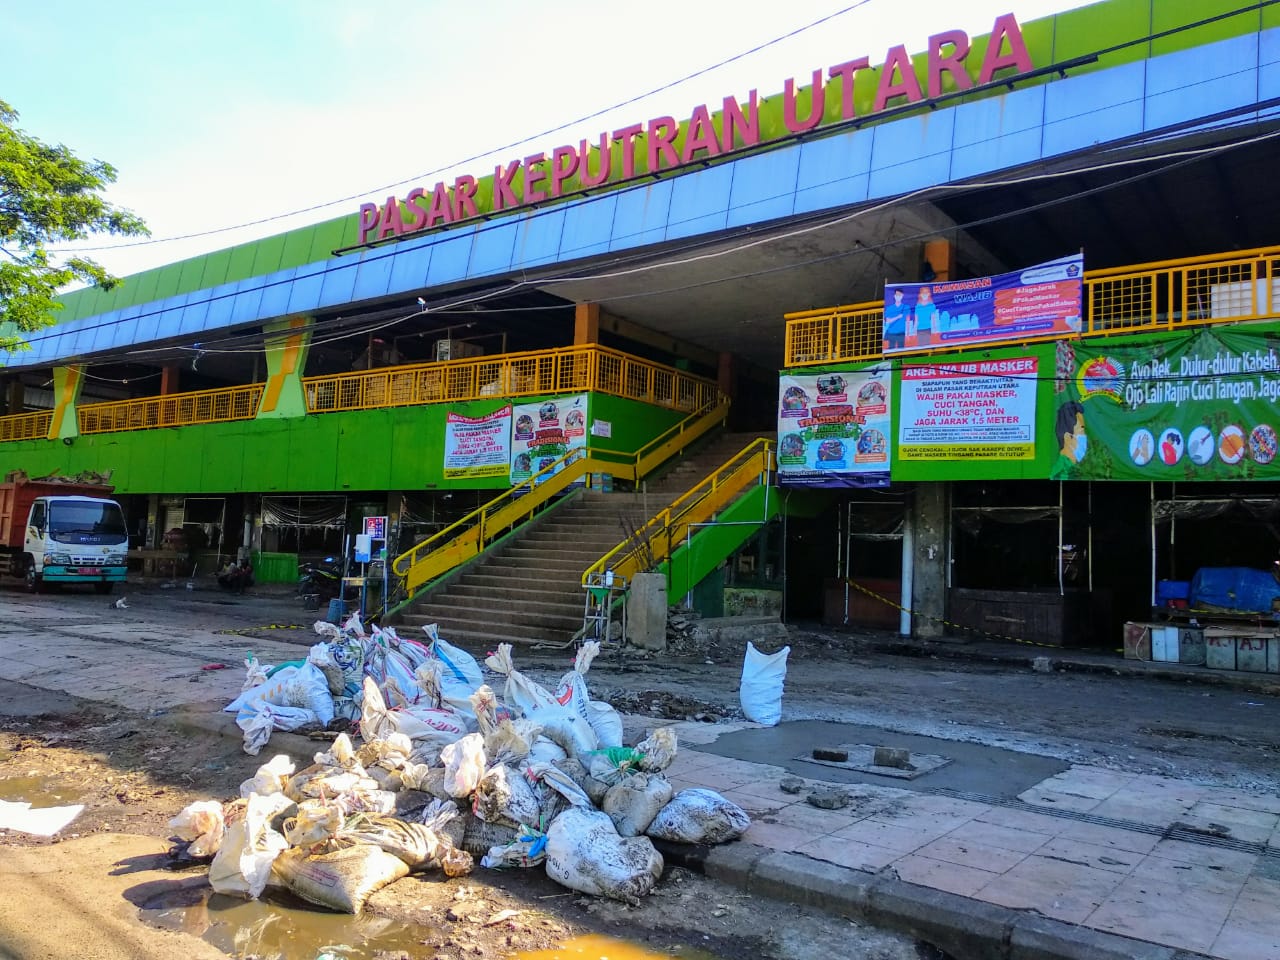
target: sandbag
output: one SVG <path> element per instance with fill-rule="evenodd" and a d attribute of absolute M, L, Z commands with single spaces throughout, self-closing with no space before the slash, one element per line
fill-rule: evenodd
<path fill-rule="evenodd" d="M 287 846 L 285 838 L 270 826 L 271 818 L 281 809 L 291 803 L 283 794 L 262 795 L 254 794 L 247 799 L 243 815 L 228 823 L 220 846 L 209 868 L 209 882 L 214 892 L 256 899 L 261 895 L 271 875 L 273 863 Z"/>
<path fill-rule="evenodd" d="M 314 712 L 320 725 L 327 725 L 333 718 L 333 700 L 323 673 L 311 663 L 304 663 L 299 666 L 284 667 L 271 676 L 268 681 L 243 692 L 224 708 L 224 712 L 240 713 L 247 709 L 252 711 L 256 704 L 264 703 L 279 706 L 302 708 Z"/>
<path fill-rule="evenodd" d="M 467 719 L 473 721 L 469 698 L 484 682 L 483 670 L 471 654 L 440 639 L 437 624 L 429 624 L 422 627 L 429 639 L 428 654 L 441 664 L 441 688 L 443 704 Z"/>
<path fill-rule="evenodd" d="M 505 845 L 492 847 L 481 861 L 481 866 L 491 870 L 509 867 L 528 868 L 542 864 L 545 860 L 547 838 L 545 834 L 535 830 L 531 830 L 526 833 L 522 833 L 517 840 Z"/>
<path fill-rule="evenodd" d="M 328 643 L 317 643 L 310 648 L 307 661 L 321 671 L 325 677 L 330 694 L 334 697 L 339 697 L 344 694 L 346 681 L 342 670 L 335 660 Z"/>
<path fill-rule="evenodd" d="M 660 810 L 672 799 L 673 791 L 670 783 L 661 775 L 640 773 L 626 778 L 608 790 L 601 804 L 601 810 L 610 817 L 619 835 L 623 837 L 632 837 L 644 834 Z"/>
<path fill-rule="evenodd" d="M 570 779 L 588 799 L 586 806 L 594 808 L 599 806 L 608 790 L 612 784 L 592 776 L 585 765 L 578 758 L 568 758 L 554 762 L 553 766 Z"/>
<path fill-rule="evenodd" d="M 677 842 L 715 844 L 736 839 L 744 834 L 750 825 L 750 818 L 741 808 L 714 791 L 703 788 L 690 788 L 681 791 L 660 810 L 648 828 L 647 836 Z"/>
<path fill-rule="evenodd" d="M 500 763 L 486 772 L 475 788 L 472 808 L 475 815 L 486 822 L 502 820 L 529 825 L 538 825 L 541 806 L 538 794 L 521 773 Z"/>
<path fill-rule="evenodd" d="M 466 814 L 461 846 L 464 851 L 475 856 L 484 857 L 494 846 L 505 846 L 518 840 L 523 829 L 517 824 L 501 821 L 486 822 L 471 814 Z"/>
<path fill-rule="evenodd" d="M 588 720 L 597 737 L 600 747 L 605 748 L 621 746 L 623 744 L 624 730 L 622 718 L 611 705 L 602 701 L 590 701 L 588 707 Z"/>
<path fill-rule="evenodd" d="M 341 912 L 356 914 L 360 912 L 369 896 L 386 885 L 407 875 L 410 869 L 402 860 L 374 845 L 360 844 L 326 853 L 310 855 L 301 849 L 288 850 L 277 858 L 273 873 L 285 887 L 304 900 Z"/>
<path fill-rule="evenodd" d="M 208 857 L 216 854 L 222 842 L 225 830 L 225 825 L 222 804 L 216 801 L 196 801 L 189 805 L 169 821 L 169 827 L 179 839 L 190 842 L 187 852 L 191 857 L 199 858 Z"/>
<path fill-rule="evenodd" d="M 298 803 L 297 811 L 294 816 L 284 821 L 282 832 L 289 845 L 295 847 L 312 847 L 326 842 L 334 837 L 342 828 L 344 819 L 342 810 L 331 799 L 307 799 Z"/>
<path fill-rule="evenodd" d="M 441 734 L 452 737 L 459 737 L 466 733 L 466 723 L 453 712 L 427 707 L 408 707 L 392 710 L 388 708 L 381 691 L 372 677 L 366 676 L 363 680 L 363 697 L 361 709 L 361 734 L 367 740 L 384 739 L 394 733 L 401 733 L 413 739 Z"/>
<path fill-rule="evenodd" d="M 400 859 L 413 871 L 441 868 L 447 858 L 456 866 L 461 865 L 459 860 L 448 856 L 454 849 L 453 841 L 424 824 L 407 822 L 392 816 L 362 814 L 350 819 L 342 832 L 342 839 L 376 846 Z M 470 855 L 464 854 L 466 861 L 470 862 Z M 454 872 L 451 876 L 462 875 Z"/>
<path fill-rule="evenodd" d="M 782 700 L 787 660 L 790 650 L 788 645 L 772 655 L 761 654 L 748 640 L 741 677 L 740 702 L 747 719 L 768 726 L 777 725 L 781 718 Z"/>
<path fill-rule="evenodd" d="M 492 669 L 506 676 L 503 697 L 508 708 L 517 711 L 542 726 L 542 735 L 560 746 L 569 755 L 575 755 L 598 748 L 598 740 L 586 716 L 585 703 L 580 712 L 577 707 L 574 688 L 567 689 L 565 703 L 561 703 L 558 697 L 516 670 L 513 665 L 510 644 L 500 644 L 496 653 L 489 656 L 484 663 Z M 574 675 L 581 679 L 581 675 L 572 670 L 561 683 L 567 683 L 570 676 Z"/>
<path fill-rule="evenodd" d="M 548 830 L 546 869 L 549 877 L 570 889 L 589 894 L 607 897 L 638 905 L 640 897 L 650 893 L 663 871 L 663 859 L 647 837 L 620 838 L 608 815 L 574 807 L 560 815 Z"/>

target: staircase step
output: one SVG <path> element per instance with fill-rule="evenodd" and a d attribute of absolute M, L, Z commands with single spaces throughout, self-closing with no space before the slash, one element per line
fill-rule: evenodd
<path fill-rule="evenodd" d="M 453 610 L 475 610 L 493 613 L 501 612 L 507 615 L 527 611 L 550 615 L 582 618 L 584 610 L 584 597 L 570 597 L 564 594 L 549 591 L 540 595 L 537 599 L 487 595 L 451 595 L 445 600 L 427 602 L 421 609 L 429 607 L 447 608 Z"/>
<path fill-rule="evenodd" d="M 484 587 L 492 590 L 521 589 L 545 589 L 554 584 L 557 590 L 562 585 L 565 589 L 580 589 L 581 574 L 564 577 L 554 577 L 534 575 L 519 577 L 488 572 L 469 572 L 461 578 L 467 584 Z"/>
<path fill-rule="evenodd" d="M 576 579 L 571 587 L 567 586 L 563 589 L 548 590 L 545 579 L 538 580 L 534 586 L 518 587 L 507 585 L 497 588 L 489 585 L 466 582 L 461 578 L 448 584 L 447 591 L 436 595 L 436 600 L 426 602 L 456 602 L 475 599 L 485 600 L 498 594 L 513 601 L 538 603 L 553 595 L 567 603 L 570 597 L 579 608 L 584 604 L 583 591 Z"/>
<path fill-rule="evenodd" d="M 529 631 L 545 637 L 561 635 L 566 638 L 573 635 L 582 625 L 582 617 L 572 618 L 555 618 L 538 616 L 522 617 L 520 622 L 493 617 L 473 617 L 455 613 L 446 615 L 438 610 L 424 614 L 413 614 L 405 617 L 406 621 L 425 617 L 423 623 L 437 623 L 443 636 L 449 637 L 450 633 L 465 631 L 485 633 L 505 633 Z"/>

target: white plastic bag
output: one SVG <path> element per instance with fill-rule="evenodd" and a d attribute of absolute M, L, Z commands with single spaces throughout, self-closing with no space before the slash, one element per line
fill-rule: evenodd
<path fill-rule="evenodd" d="M 640 770 L 647 772 L 656 772 L 664 770 L 674 761 L 678 751 L 677 735 L 673 727 L 661 727 L 650 731 L 648 736 L 634 748 L 643 755 L 639 763 Z"/>
<path fill-rule="evenodd" d="M 215 892 L 257 899 L 266 887 L 275 859 L 288 845 L 284 837 L 270 826 L 271 819 L 290 805 L 291 801 L 281 793 L 265 796 L 253 794 L 248 799 L 244 815 L 227 826 L 222 843 L 209 868 L 209 882 Z"/>
<path fill-rule="evenodd" d="M 748 719 L 766 726 L 775 726 L 781 719 L 782 699 L 787 660 L 790 650 L 788 646 L 771 655 L 761 654 L 752 643 L 748 642 L 745 655 L 741 681 L 740 700 L 744 713 Z"/>
<path fill-rule="evenodd" d="M 169 821 L 169 825 L 179 839 L 191 841 L 187 853 L 193 857 L 206 857 L 217 853 L 224 837 L 225 827 L 222 806 L 218 801 L 196 801 L 186 807 L 176 816 Z"/>
<path fill-rule="evenodd" d="M 601 812 L 574 807 L 559 815 L 548 830 L 546 870 L 549 877 L 570 889 L 593 895 L 605 896 L 636 905 L 641 897 L 651 892 L 663 870 L 663 859 L 647 837 L 620 838 L 609 817 Z"/>
<path fill-rule="evenodd" d="M 242 708 L 236 719 L 237 725 L 243 730 L 243 749 L 249 755 L 256 756 L 269 740 L 273 730 L 277 729 L 287 731 L 294 730 L 304 726 L 320 724 L 318 716 L 310 710 L 301 707 L 279 706 L 265 702 L 259 702 Z"/>
<path fill-rule="evenodd" d="M 268 668 L 261 664 L 253 653 L 249 653 L 245 659 L 246 677 L 241 689 L 242 693 L 266 682 L 268 678 L 267 673 Z"/>
<path fill-rule="evenodd" d="M 239 796 L 246 798 L 253 793 L 265 795 L 282 792 L 288 781 L 295 771 L 295 763 L 286 755 L 281 754 L 258 768 L 254 777 L 241 783 Z"/>
<path fill-rule="evenodd" d="M 703 788 L 689 788 L 681 791 L 660 810 L 646 831 L 650 837 L 677 842 L 715 844 L 737 839 L 750 827 L 750 818 L 741 808 L 714 791 Z"/>
<path fill-rule="evenodd" d="M 465 797 L 473 792 L 484 774 L 486 761 L 483 744 L 483 739 L 479 733 L 467 735 L 446 747 L 441 754 L 441 760 L 445 767 L 445 787 L 453 797 Z"/>

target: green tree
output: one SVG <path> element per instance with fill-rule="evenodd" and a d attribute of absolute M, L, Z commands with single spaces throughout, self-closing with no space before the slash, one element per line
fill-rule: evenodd
<path fill-rule="evenodd" d="M 84 239 L 95 234 L 148 235 L 142 219 L 105 201 L 99 191 L 116 180 L 116 168 L 101 160 L 83 161 L 64 145 L 50 146 L 16 128 L 19 113 L 0 99 L 0 349 L 11 350 L 25 346 L 22 335 L 52 324 L 61 305 L 55 298 L 59 289 L 78 281 L 109 289 L 121 282 L 92 260 L 80 257 L 56 258 L 46 249 L 51 244 Z"/>

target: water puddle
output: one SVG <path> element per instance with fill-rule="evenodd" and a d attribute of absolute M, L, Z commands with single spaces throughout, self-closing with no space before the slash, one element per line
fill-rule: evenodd
<path fill-rule="evenodd" d="M 269 892 L 265 900 L 249 901 L 219 895 L 204 887 L 180 889 L 163 895 L 139 911 L 142 920 L 153 926 L 198 937 L 234 958 L 269 958 L 273 960 L 374 960 L 386 956 L 425 957 L 434 952 L 423 944 L 433 930 L 369 915 L 349 916 L 316 909 L 278 892 Z M 503 960 L 720 960 L 715 955 L 692 947 L 678 947 L 658 952 L 607 936 L 591 935 L 575 938 L 558 947 L 511 953 Z"/>
<path fill-rule="evenodd" d="M 167 895 L 154 905 L 140 910 L 141 919 L 151 925 L 196 936 L 232 957 L 262 957 L 274 960 L 313 960 L 324 955 L 343 960 L 374 960 L 375 956 L 402 951 L 413 957 L 425 955 L 422 940 L 429 930 L 370 915 L 352 916 L 324 911 L 268 894 L 269 899 L 250 901 L 218 895 L 205 888 Z"/>
<path fill-rule="evenodd" d="M 49 778 L 37 776 L 0 779 L 0 800 L 24 802 L 38 808 L 60 805 L 77 802 L 82 795 L 80 791 L 55 784 Z"/>
<path fill-rule="evenodd" d="M 506 960 L 717 960 L 715 955 L 693 948 L 677 947 L 667 951 L 657 952 L 606 936 L 598 935 L 587 935 L 570 940 L 560 947 L 511 954 Z"/>

